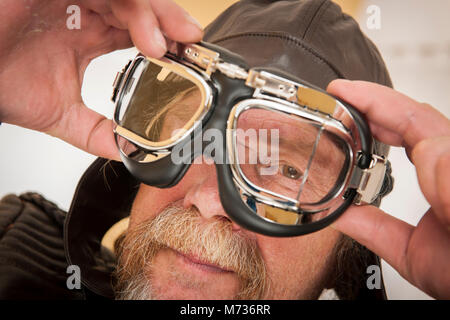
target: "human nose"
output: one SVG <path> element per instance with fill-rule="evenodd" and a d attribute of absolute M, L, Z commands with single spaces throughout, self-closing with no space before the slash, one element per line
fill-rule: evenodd
<path fill-rule="evenodd" d="M 193 164 L 189 170 L 186 178 L 193 181 L 188 190 L 183 200 L 183 207 L 188 208 L 194 206 L 198 209 L 200 213 L 206 220 L 217 219 L 221 219 L 227 221 L 232 224 L 232 228 L 235 232 L 241 228 L 228 217 L 221 203 L 219 192 L 215 166 L 212 164 L 207 164 L 203 162 L 202 164 Z"/>

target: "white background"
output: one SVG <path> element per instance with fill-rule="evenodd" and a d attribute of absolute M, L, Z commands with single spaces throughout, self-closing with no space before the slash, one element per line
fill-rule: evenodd
<path fill-rule="evenodd" d="M 359 20 L 364 31 L 378 45 L 390 71 L 396 89 L 418 100 L 432 104 L 448 117 L 450 116 L 450 23 L 448 17 L 450 10 L 450 1 L 444 0 L 422 1 L 414 0 L 378 1 L 365 1 Z M 87 167 L 96 158 L 47 135 L 5 124 L 0 127 L 0 197 L 10 193 L 19 194 L 26 191 L 37 191 L 55 202 L 64 209 L 68 209 L 79 178 Z M 429 206 L 421 193 L 418 185 L 414 168 L 409 162 L 401 149 L 393 148 L 390 155 L 395 179 L 395 189 L 383 202 L 382 209 L 399 218 L 415 225 Z M 133 48 L 104 56 L 93 61 L 86 71 L 82 95 L 87 105 L 111 119 L 113 112 L 113 105 L 109 100 L 115 75 L 136 52 Z M 389 299 L 420 299 L 428 297 L 404 280 L 387 264 L 383 263 L 383 271 Z M 365 10 L 371 4 L 377 4 L 381 10 L 381 30 L 368 30 L 365 23 L 368 16 Z"/>
<path fill-rule="evenodd" d="M 444 0 L 423 1 L 419 0 L 397 0 L 393 1 L 385 0 L 367 0 L 362 7 L 359 20 L 362 29 L 377 45 L 383 56 L 391 75 L 395 88 L 419 101 L 429 103 L 438 109 L 448 117 L 450 116 L 450 22 L 449 18 L 450 8 L 450 1 Z M 395 181 L 395 189 L 383 202 L 381 208 L 394 216 L 415 226 L 429 207 L 418 186 L 415 169 L 407 159 L 403 149 L 393 148 L 390 155 Z M 383 273 L 389 299 L 419 299 L 428 298 L 426 295 L 401 278 L 387 263 L 383 263 Z M 372 4 L 379 6 L 381 11 L 381 30 L 368 30 L 366 20 L 369 15 L 365 11 Z"/>

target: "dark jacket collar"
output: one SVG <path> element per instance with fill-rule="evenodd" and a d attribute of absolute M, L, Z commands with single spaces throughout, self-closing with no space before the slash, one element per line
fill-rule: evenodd
<path fill-rule="evenodd" d="M 65 251 L 69 265 L 78 265 L 82 273 L 81 278 L 83 284 L 90 290 L 99 295 L 111 298 L 115 297 L 111 285 L 111 274 L 115 266 L 114 258 L 101 247 L 101 239 L 111 226 L 123 218 L 129 215 L 130 207 L 138 188 L 138 184 L 130 175 L 122 163 L 99 158 L 85 171 L 78 185 L 69 211 L 65 221 L 64 234 Z"/>

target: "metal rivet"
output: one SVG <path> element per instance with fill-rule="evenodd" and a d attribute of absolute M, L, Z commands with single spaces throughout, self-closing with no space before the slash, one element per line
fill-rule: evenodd
<path fill-rule="evenodd" d="M 288 92 L 289 92 L 290 95 L 294 95 L 296 92 L 295 88 L 294 87 L 290 87 Z"/>

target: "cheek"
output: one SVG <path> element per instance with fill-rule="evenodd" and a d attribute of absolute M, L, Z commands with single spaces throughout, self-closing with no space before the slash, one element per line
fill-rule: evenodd
<path fill-rule="evenodd" d="M 340 235 L 340 233 L 330 228 L 308 235 L 294 238 L 274 238 L 263 236 L 258 236 L 258 243 L 262 253 L 267 269 L 267 273 L 270 278 L 273 291 L 272 293 L 280 298 L 296 298 L 300 296 L 306 296 L 316 288 L 328 269 L 329 259 L 335 245 Z"/>
<path fill-rule="evenodd" d="M 153 218 L 164 209 L 171 204 L 183 198 L 185 194 L 181 185 L 176 186 L 169 189 L 162 189 L 141 184 L 132 206 L 130 217 L 130 227 L 134 226 L 149 219 Z"/>
<path fill-rule="evenodd" d="M 178 201 L 183 201 L 189 190 L 203 181 L 208 177 L 215 172 L 214 166 L 197 165 L 193 164 L 178 184 L 174 187 L 162 189 L 141 184 L 132 206 L 130 217 L 130 227 L 134 226 L 139 223 L 154 217 L 171 204 Z"/>

